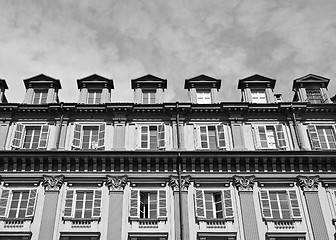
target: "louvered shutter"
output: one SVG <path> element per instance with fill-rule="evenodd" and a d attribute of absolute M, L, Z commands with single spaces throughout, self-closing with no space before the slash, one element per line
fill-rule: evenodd
<path fill-rule="evenodd" d="M 318 137 L 317 130 L 315 125 L 310 124 L 308 125 L 307 126 L 307 127 L 311 143 L 313 149 L 321 149 L 321 145 Z"/>
<path fill-rule="evenodd" d="M 295 190 L 289 190 L 288 192 L 292 214 L 293 218 L 301 218 L 301 213 L 298 200 L 297 195 Z"/>
<path fill-rule="evenodd" d="M 223 201 L 225 217 L 233 217 L 233 207 L 231 194 L 231 190 L 227 189 L 229 190 L 223 190 Z"/>
<path fill-rule="evenodd" d="M 93 211 L 92 216 L 95 217 L 100 217 L 101 215 L 101 208 L 102 194 L 102 190 L 95 190 L 94 193 L 94 198 Z"/>
<path fill-rule="evenodd" d="M 278 124 L 276 125 L 275 126 L 276 133 L 278 146 L 280 149 L 286 149 L 287 147 L 284 131 L 283 126 L 284 125 Z"/>
<path fill-rule="evenodd" d="M 199 144 L 199 148 L 202 149 L 209 149 L 208 127 L 206 126 L 200 126 L 196 129 L 198 129 Z"/>
<path fill-rule="evenodd" d="M 167 217 L 167 197 L 166 190 L 160 190 L 158 191 L 159 197 L 159 206 L 158 208 L 159 212 L 158 216 L 161 217 Z"/>
<path fill-rule="evenodd" d="M 154 192 L 150 192 L 149 195 L 149 215 L 151 219 L 157 219 L 158 215 L 158 192 L 156 191 Z"/>
<path fill-rule="evenodd" d="M 64 217 L 70 217 L 72 216 L 72 212 L 74 196 L 74 190 L 67 190 L 66 193 L 65 204 L 64 213 Z"/>
<path fill-rule="evenodd" d="M 270 207 L 270 203 L 269 194 L 267 190 L 261 190 L 260 193 L 260 199 L 262 210 L 262 214 L 264 218 L 272 218 L 271 208 Z"/>
<path fill-rule="evenodd" d="M 49 126 L 47 125 L 43 125 L 42 127 L 41 125 L 41 130 L 39 142 L 38 148 L 47 148 L 48 137 L 49 133 Z"/>
<path fill-rule="evenodd" d="M 150 148 L 150 144 L 149 143 L 150 141 L 149 136 L 150 138 L 149 130 L 150 132 L 149 127 L 150 126 L 140 126 L 140 149 L 148 149 Z"/>
<path fill-rule="evenodd" d="M 255 148 L 256 149 L 261 149 L 261 145 L 259 135 L 257 128 L 258 127 L 254 125 L 250 126 L 252 127 L 252 134 L 254 142 Z"/>
<path fill-rule="evenodd" d="M 19 148 L 21 147 L 21 143 L 23 136 L 25 126 L 23 124 L 17 123 L 15 128 L 14 135 L 12 142 L 11 147 L 15 148 Z"/>
<path fill-rule="evenodd" d="M 226 148 L 225 133 L 224 129 L 224 125 L 221 124 L 216 126 L 217 142 L 218 149 L 224 149 Z"/>
<path fill-rule="evenodd" d="M 76 123 L 74 126 L 74 132 L 72 144 L 72 147 L 76 149 L 80 149 L 81 147 L 81 140 L 82 136 L 81 138 L 82 132 L 82 125 Z"/>
<path fill-rule="evenodd" d="M 33 217 L 36 204 L 37 196 L 37 189 L 33 189 L 29 191 L 28 205 L 26 211 L 26 217 Z"/>
<path fill-rule="evenodd" d="M 97 150 L 98 149 L 104 150 L 105 144 L 105 124 L 101 124 L 100 126 L 99 124 L 98 137 L 98 146 Z"/>
<path fill-rule="evenodd" d="M 164 149 L 166 147 L 165 138 L 165 126 L 164 124 L 160 124 L 159 126 L 158 124 L 158 133 L 157 131 L 158 137 L 158 149 Z"/>
<path fill-rule="evenodd" d="M 10 190 L 2 190 L 0 201 L 0 217 L 6 217 L 6 211 L 8 203 L 10 192 Z"/>
<path fill-rule="evenodd" d="M 196 217 L 201 218 L 205 218 L 205 214 L 204 201 L 204 192 L 201 190 L 196 190 L 195 199 L 196 213 Z"/>
<path fill-rule="evenodd" d="M 195 125 L 194 126 L 194 141 L 195 147 L 196 149 L 200 149 L 201 148 L 200 133 L 200 127 Z"/>
<path fill-rule="evenodd" d="M 266 132 L 266 126 L 258 126 L 257 129 L 257 133 L 258 131 L 257 137 L 259 141 L 259 148 L 263 149 L 267 149 L 268 147 Z"/>
<path fill-rule="evenodd" d="M 130 205 L 130 217 L 135 217 L 139 218 L 139 191 L 137 190 L 131 190 Z"/>

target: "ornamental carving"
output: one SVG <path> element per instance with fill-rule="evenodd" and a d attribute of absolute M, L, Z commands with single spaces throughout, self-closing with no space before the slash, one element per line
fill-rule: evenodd
<path fill-rule="evenodd" d="M 182 177 L 181 178 L 181 190 L 184 191 L 188 190 L 188 188 L 190 184 L 190 180 L 191 176 L 189 174 L 188 176 Z M 178 191 L 179 189 L 179 178 L 175 176 L 170 176 L 170 181 L 169 183 L 173 190 L 174 191 Z"/>
<path fill-rule="evenodd" d="M 254 175 L 248 176 L 240 176 L 234 175 L 233 178 L 234 179 L 233 183 L 239 191 L 252 191 L 254 185 L 254 181 L 255 177 Z"/>
<path fill-rule="evenodd" d="M 61 188 L 64 181 L 64 177 L 63 175 L 55 176 L 49 176 L 45 175 L 43 176 L 44 180 L 43 181 L 43 185 L 46 191 L 59 191 Z"/>
<path fill-rule="evenodd" d="M 298 182 L 303 191 L 316 191 L 318 188 L 319 181 L 319 177 L 318 175 L 314 176 L 301 176 L 301 175 L 296 178 L 298 178 Z"/>
<path fill-rule="evenodd" d="M 109 188 L 109 190 L 114 191 L 123 191 L 127 183 L 127 175 L 121 176 L 108 176 L 107 174 L 107 182 L 106 184 Z"/>

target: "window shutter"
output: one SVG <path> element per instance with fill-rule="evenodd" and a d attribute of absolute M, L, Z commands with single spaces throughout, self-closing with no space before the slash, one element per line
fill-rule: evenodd
<path fill-rule="evenodd" d="M 71 217 L 72 215 L 72 211 L 74 195 L 74 190 L 67 190 L 66 193 L 65 204 L 64 213 L 64 217 Z"/>
<path fill-rule="evenodd" d="M 280 149 L 285 149 L 287 148 L 285 136 L 283 128 L 283 125 L 282 124 L 279 124 L 275 125 L 276 134 L 277 138 L 278 146 Z"/>
<path fill-rule="evenodd" d="M 224 125 L 221 124 L 216 126 L 217 140 L 217 145 L 219 149 L 224 149 L 226 148 L 225 133 L 224 129 Z"/>
<path fill-rule="evenodd" d="M 200 126 L 198 126 L 194 125 L 194 141 L 195 147 L 196 149 L 200 149 L 201 147 L 201 142 L 200 137 L 201 139 L 200 132 Z"/>
<path fill-rule="evenodd" d="M 36 204 L 37 196 L 37 189 L 33 189 L 29 191 L 29 195 L 28 204 L 26 211 L 26 217 L 33 217 Z"/>
<path fill-rule="evenodd" d="M 272 215 L 271 211 L 270 204 L 269 194 L 267 190 L 261 190 L 260 193 L 260 198 L 262 210 L 262 214 L 264 218 L 272 218 Z"/>
<path fill-rule="evenodd" d="M 165 140 L 165 126 L 164 124 L 160 124 L 159 126 L 158 124 L 158 149 L 163 149 L 167 146 L 164 145 L 166 145 Z"/>
<path fill-rule="evenodd" d="M 321 145 L 318 137 L 317 130 L 315 125 L 310 124 L 308 125 L 307 126 L 309 135 L 312 147 L 312 148 L 318 150 L 316 149 L 321 149 Z"/>
<path fill-rule="evenodd" d="M 19 148 L 21 147 L 21 143 L 23 136 L 23 134 L 25 126 L 23 124 L 17 123 L 16 126 L 14 133 L 14 138 L 13 136 L 12 145 L 10 145 L 14 148 Z"/>
<path fill-rule="evenodd" d="M 73 139 L 72 143 L 72 147 L 76 149 L 80 149 L 81 147 L 81 140 L 82 136 L 81 138 L 82 132 L 82 125 L 75 123 Z"/>
<path fill-rule="evenodd" d="M 47 148 L 47 144 L 49 132 L 49 127 L 48 125 L 45 125 L 41 126 L 41 132 L 39 142 L 38 148 Z"/>
<path fill-rule="evenodd" d="M 266 148 L 267 150 L 268 146 L 266 132 L 266 126 L 258 126 L 257 129 L 258 132 L 257 137 L 259 145 L 259 149 L 264 149 Z"/>
<path fill-rule="evenodd" d="M 195 199 L 196 213 L 196 217 L 201 218 L 205 218 L 204 200 L 204 192 L 201 190 L 196 190 Z"/>
<path fill-rule="evenodd" d="M 130 217 L 135 217 L 139 218 L 139 191 L 137 190 L 131 190 L 130 205 Z"/>
<path fill-rule="evenodd" d="M 6 217 L 6 210 L 8 203 L 9 198 L 10 190 L 2 190 L 0 201 L 0 217 Z"/>
<path fill-rule="evenodd" d="M 99 124 L 98 137 L 98 149 L 104 150 L 105 144 L 105 124 L 101 124 L 100 126 Z"/>
<path fill-rule="evenodd" d="M 232 201 L 231 192 L 228 188 L 228 190 L 223 190 L 223 201 L 225 217 L 233 217 L 233 206 Z"/>
<path fill-rule="evenodd" d="M 261 146 L 259 134 L 257 128 L 258 127 L 254 125 L 250 126 L 252 127 L 252 134 L 254 142 L 255 148 L 256 149 L 261 149 Z"/>
<path fill-rule="evenodd" d="M 167 201 L 166 190 L 160 190 L 158 191 L 159 197 L 159 206 L 158 208 L 159 212 L 158 216 L 161 217 L 167 217 Z"/>
<path fill-rule="evenodd" d="M 94 198 L 93 211 L 92 216 L 95 217 L 100 217 L 101 215 L 101 208 L 102 194 L 102 190 L 95 190 L 94 193 Z"/>
<path fill-rule="evenodd" d="M 148 149 L 150 148 L 149 143 L 150 139 L 148 138 L 150 137 L 149 130 L 149 126 L 141 126 L 139 127 L 140 131 L 139 130 L 140 139 L 139 144 L 140 144 L 139 148 L 142 149 Z"/>
<path fill-rule="evenodd" d="M 199 135 L 198 133 L 199 141 L 199 148 L 202 149 L 209 149 L 208 127 L 206 126 L 200 126 L 198 127 Z"/>
<path fill-rule="evenodd" d="M 293 218 L 301 218 L 301 213 L 298 200 L 297 195 L 295 190 L 289 190 L 288 193 L 291 207 L 292 213 Z"/>
<path fill-rule="evenodd" d="M 158 215 L 158 192 L 156 191 L 154 192 L 150 192 L 149 195 L 149 215 L 151 219 L 157 219 Z"/>

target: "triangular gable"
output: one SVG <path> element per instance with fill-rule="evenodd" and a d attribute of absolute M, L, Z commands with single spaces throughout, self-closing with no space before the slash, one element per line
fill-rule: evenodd
<path fill-rule="evenodd" d="M 317 83 L 322 85 L 320 86 L 324 85 L 324 87 L 327 87 L 329 83 L 330 79 L 320 76 L 313 74 L 309 74 L 302 77 L 298 78 L 294 80 L 293 81 L 293 91 L 297 88 L 302 85 L 304 86 L 306 84 Z"/>
<path fill-rule="evenodd" d="M 77 80 L 77 85 L 79 89 L 83 88 L 84 83 L 86 87 L 86 88 L 95 87 L 103 88 L 107 83 L 107 88 L 112 89 L 114 89 L 113 79 L 109 79 L 101 76 L 97 74 L 93 74 L 91 75 Z"/>
<path fill-rule="evenodd" d="M 48 76 L 44 74 L 40 74 L 33 77 L 26 79 L 23 80 L 25 85 L 26 89 L 31 85 L 34 87 L 42 87 L 46 85 L 47 84 L 52 84 L 54 89 L 61 89 L 61 87 L 60 80 Z"/>
<path fill-rule="evenodd" d="M 165 79 L 160 78 L 150 74 L 149 74 L 147 75 L 146 75 L 136 79 L 132 79 L 131 81 L 131 85 L 132 89 L 141 88 L 162 88 L 166 89 L 167 87 L 167 80 Z"/>
<path fill-rule="evenodd" d="M 238 89 L 244 89 L 248 84 L 248 87 L 252 87 L 255 85 L 259 85 L 266 86 L 267 84 L 271 85 L 269 87 L 273 89 L 274 89 L 276 81 L 277 80 L 273 79 L 257 74 L 255 74 L 253 75 L 243 79 L 240 79 L 238 83 Z"/>
<path fill-rule="evenodd" d="M 219 89 L 221 85 L 221 81 L 220 79 L 216 79 L 203 74 L 200 75 L 193 78 L 187 79 L 185 80 L 185 84 L 184 88 L 186 89 L 195 88 L 214 88 Z"/>

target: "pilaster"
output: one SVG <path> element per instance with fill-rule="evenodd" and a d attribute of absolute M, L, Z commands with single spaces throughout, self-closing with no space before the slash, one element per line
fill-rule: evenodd
<path fill-rule="evenodd" d="M 239 151 L 242 150 L 247 150 L 245 146 L 243 129 L 243 125 L 242 118 L 237 118 L 233 116 L 230 116 L 230 124 L 232 132 L 233 146 L 233 150 Z"/>
<path fill-rule="evenodd" d="M 124 115 L 122 116 L 115 116 L 113 120 L 114 120 L 114 129 L 113 134 L 114 132 L 113 141 L 113 150 L 125 150 L 125 142 L 126 124 L 126 116 Z"/>
<path fill-rule="evenodd" d="M 172 187 L 174 200 L 174 212 L 175 220 L 174 218 L 175 228 L 175 239 L 181 239 L 181 237 L 179 236 L 183 235 L 183 239 L 188 240 L 190 239 L 189 228 L 188 204 L 188 190 L 190 183 L 190 176 L 181 177 L 181 183 L 179 183 L 179 178 L 175 176 L 170 176 L 170 186 Z M 180 195 L 179 190 L 181 187 L 181 198 Z M 182 234 L 181 233 L 181 225 L 182 227 Z M 181 219 L 182 221 L 182 226 L 181 224 Z M 182 214 L 180 217 L 180 213 Z"/>
<path fill-rule="evenodd" d="M 4 150 L 5 148 L 7 137 L 10 125 L 10 121 L 2 121 L 4 122 L 0 124 L 0 137 L 1 135 L 0 142 L 0 150 Z"/>
<path fill-rule="evenodd" d="M 112 101 L 110 101 L 110 97 L 109 90 L 107 88 L 103 88 L 102 91 L 101 99 L 101 103 L 108 103 Z"/>
<path fill-rule="evenodd" d="M 46 103 L 54 103 L 55 101 L 55 89 L 51 87 L 51 88 L 48 89 L 48 91 Z"/>
<path fill-rule="evenodd" d="M 274 93 L 270 87 L 268 86 L 265 90 L 267 101 L 267 103 L 274 103 L 276 102 L 275 98 Z"/>
<path fill-rule="evenodd" d="M 28 88 L 25 95 L 25 99 L 24 99 L 23 103 L 28 104 L 32 103 L 34 93 L 34 89 L 32 88 Z"/>
<path fill-rule="evenodd" d="M 255 175 L 247 176 L 239 176 L 235 175 L 233 183 L 238 191 L 241 206 L 242 218 L 245 240 L 258 240 L 260 239 L 259 235 L 257 222 L 255 208 L 253 198 L 253 190 Z"/>
<path fill-rule="evenodd" d="M 122 239 L 122 223 L 121 219 L 123 219 L 122 212 L 123 201 L 124 189 L 127 183 L 127 177 L 126 175 L 122 176 L 111 176 L 107 175 L 107 181 L 106 185 L 109 189 L 109 206 L 108 225 L 107 240 L 118 240 Z"/>
<path fill-rule="evenodd" d="M 141 104 L 142 102 L 142 89 L 138 88 L 137 87 L 134 91 L 134 103 L 136 103 Z"/>
<path fill-rule="evenodd" d="M 50 176 L 44 175 L 43 177 L 43 181 L 42 185 L 44 186 L 45 192 L 44 202 L 40 230 L 38 239 L 40 240 L 53 239 L 54 230 L 56 219 L 57 205 L 59 192 L 62 186 L 64 181 L 64 177 L 63 175 L 55 176 Z"/>
<path fill-rule="evenodd" d="M 327 240 L 331 238 L 329 238 L 324 218 L 320 201 L 318 194 L 319 180 L 319 176 L 318 175 L 314 176 L 298 176 L 298 182 L 304 194 L 306 201 L 310 220 L 313 232 L 314 239 L 323 240 Z"/>
<path fill-rule="evenodd" d="M 197 103 L 197 93 L 195 88 L 191 88 L 189 91 L 190 101 L 192 103 Z"/>

